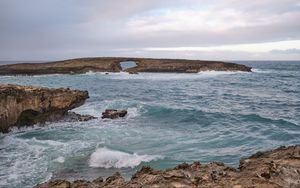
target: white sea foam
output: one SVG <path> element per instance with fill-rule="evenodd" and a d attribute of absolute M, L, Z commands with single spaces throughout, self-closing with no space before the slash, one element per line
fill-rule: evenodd
<path fill-rule="evenodd" d="M 55 161 L 53 162 L 64 163 L 65 162 L 65 158 L 61 156 L 60 156 L 52 161 Z"/>
<path fill-rule="evenodd" d="M 129 108 L 127 109 L 128 113 L 126 117 L 126 119 L 129 119 L 134 118 L 140 116 L 140 112 L 139 112 L 138 108 L 134 107 L 135 108 Z"/>
<path fill-rule="evenodd" d="M 255 73 L 271 73 L 271 70 L 262 69 L 258 69 L 252 68 L 251 71 Z"/>
<path fill-rule="evenodd" d="M 45 144 L 51 146 L 63 146 L 67 144 L 64 143 L 52 140 L 39 140 L 34 137 L 33 136 L 32 141 L 33 141 L 37 143 Z"/>
<path fill-rule="evenodd" d="M 139 165 L 142 162 L 149 162 L 153 160 L 156 160 L 162 157 L 158 156 L 140 155 L 139 155 L 135 153 L 131 154 L 119 151 L 109 149 L 104 147 L 105 148 L 100 148 L 95 151 L 90 157 L 89 162 L 89 166 L 92 167 L 114 168 L 124 168 L 128 167 L 132 168 Z"/>
<path fill-rule="evenodd" d="M 209 77 L 213 77 L 221 75 L 228 75 L 233 74 L 244 73 L 245 72 L 237 71 L 202 71 L 204 72 L 194 73 L 148 73 L 130 74 L 126 73 L 120 74 L 115 74 L 111 77 L 109 78 L 114 79 L 123 79 L 150 80 L 173 80 L 192 79 L 205 78 Z"/>

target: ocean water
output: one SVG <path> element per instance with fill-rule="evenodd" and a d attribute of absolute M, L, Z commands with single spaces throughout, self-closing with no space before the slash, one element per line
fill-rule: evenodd
<path fill-rule="evenodd" d="M 126 73 L 113 73 L 108 75 L 90 72 L 85 74 L 75 75 L 10 76 L 0 76 L 0 83 L 10 83 L 26 85 L 42 86 L 54 88 L 67 87 L 85 90 L 89 91 L 90 97 L 83 106 L 72 110 L 81 114 L 88 114 L 99 117 L 106 108 L 114 108 L 127 109 L 129 113 L 125 119 L 107 120 L 98 119 L 86 122 L 64 123 L 48 123 L 45 127 L 36 126 L 19 130 L 14 130 L 8 134 L 0 134 L 0 187 L 29 187 L 52 178 L 66 178 L 71 180 L 79 178 L 90 179 L 100 176 L 106 177 L 119 170 L 127 179 L 145 164 L 158 169 L 169 168 L 183 162 L 199 161 L 205 163 L 212 161 L 220 161 L 237 168 L 240 157 L 246 157 L 260 150 L 265 150 L 284 145 L 300 144 L 300 62 L 239 62 L 253 67 L 253 73 L 233 72 L 204 72 L 196 74 L 150 73 L 143 73 L 131 75 Z"/>

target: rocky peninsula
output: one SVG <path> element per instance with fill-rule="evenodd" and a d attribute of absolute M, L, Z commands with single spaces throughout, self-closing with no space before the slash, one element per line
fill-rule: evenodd
<path fill-rule="evenodd" d="M 127 181 L 118 173 L 105 179 L 100 177 L 92 181 L 82 180 L 77 180 L 73 182 L 70 182 L 66 180 L 57 180 L 51 181 L 37 185 L 33 188 L 81 188 L 85 187 L 98 188 L 125 188 L 160 187 L 165 188 L 174 187 L 183 188 L 194 187 L 213 188 L 217 187 L 232 188 L 278 188 L 282 187 L 289 188 L 296 188 L 300 187 L 300 145 L 295 146 L 282 147 L 269 151 L 263 152 L 259 152 L 246 159 L 241 159 L 239 167 L 237 169 L 225 165 L 219 162 L 214 162 L 207 164 L 201 164 L 197 162 L 190 164 L 183 163 L 172 169 L 162 170 L 155 170 L 149 167 L 144 167 L 133 175 L 131 179 Z"/>
<path fill-rule="evenodd" d="M 68 111 L 83 104 L 85 100 L 89 97 L 87 91 L 74 90 L 68 89 L 51 89 L 39 87 L 24 86 L 14 85 L 0 85 L 0 132 L 7 133 L 11 127 L 15 126 L 19 127 L 28 125 L 32 125 L 38 123 L 43 123 L 47 121 L 56 121 L 68 115 Z M 73 120 L 78 115 L 70 112 L 70 114 Z M 81 118 L 77 117 L 77 119 L 83 120 L 91 118 L 89 117 L 85 117 Z"/>
<path fill-rule="evenodd" d="M 0 66 L 0 75 L 30 75 L 53 74 L 76 74 L 85 73 L 90 71 L 97 72 L 116 72 L 125 71 L 130 73 L 145 72 L 166 72 L 189 73 L 196 73 L 202 71 L 240 71 L 251 72 L 251 68 L 244 65 L 219 61 L 186 60 L 184 59 L 162 59 L 140 58 L 133 58 L 111 57 L 97 57 L 93 58 L 82 58 L 59 61 L 40 63 L 22 63 L 18 64 L 4 65 Z M 128 61 L 132 61 L 136 63 L 136 66 L 125 70 L 123 70 L 120 64 L 121 62 L 125 62 Z"/>

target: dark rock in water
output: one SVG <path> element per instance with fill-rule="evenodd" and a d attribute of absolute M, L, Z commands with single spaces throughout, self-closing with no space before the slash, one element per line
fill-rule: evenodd
<path fill-rule="evenodd" d="M 24 86 L 14 85 L 0 85 L 0 132 L 8 132 L 11 127 L 14 126 L 20 127 L 23 126 L 27 126 L 39 123 L 44 123 L 48 121 L 56 121 L 62 119 L 68 112 L 70 110 L 83 104 L 88 97 L 88 92 L 84 91 L 65 89 L 51 89 L 39 87 Z"/>
<path fill-rule="evenodd" d="M 197 187 L 212 188 L 216 187 L 233 188 L 248 188 L 252 187 L 263 188 L 278 188 L 282 187 L 289 188 L 296 188 L 300 187 L 300 158 L 298 158 L 300 151 L 300 145 L 296 145 L 296 146 L 284 147 L 265 152 L 260 152 L 259 155 L 254 155 L 247 159 L 242 159 L 240 165 L 239 170 L 231 167 L 226 166 L 222 163 L 214 162 L 207 164 L 200 164 L 198 161 L 191 164 L 184 163 L 172 169 L 162 170 L 155 170 L 149 167 L 143 167 L 140 171 L 136 172 L 128 182 L 124 180 L 118 172 L 112 176 L 109 177 L 104 181 L 101 177 L 91 182 L 84 180 L 66 183 L 66 181 L 60 180 L 51 181 L 37 185 L 33 188 L 54 188 L 59 187 L 56 185 L 70 185 L 70 187 L 97 187 L 110 188 L 114 187 L 119 188 L 161 187 L 165 188 L 174 187 Z"/>
<path fill-rule="evenodd" d="M 188 73 L 196 73 L 202 71 L 240 71 L 251 72 L 251 68 L 244 65 L 233 63 L 218 61 L 191 60 L 181 59 L 162 59 L 140 58 L 130 58 L 108 57 L 97 57 L 95 58 L 82 58 L 59 61 L 43 63 L 27 63 L 4 65 L 0 66 L 0 75 L 29 75 L 52 74 L 76 74 L 85 73 L 90 71 L 97 72 L 118 72 L 122 71 L 121 63 L 130 61 L 134 62 L 136 66 L 123 70 L 130 73 L 145 72 L 165 72 Z"/>
<path fill-rule="evenodd" d="M 108 109 L 107 109 L 106 108 L 105 112 L 102 113 L 102 119 L 108 118 L 110 119 L 114 119 L 122 117 L 125 117 L 127 113 L 127 111 L 125 110 Z"/>
<path fill-rule="evenodd" d="M 70 122 L 78 122 L 87 121 L 95 119 L 97 119 L 96 117 L 89 115 L 84 115 L 78 114 L 74 112 L 68 112 L 65 116 L 61 121 Z"/>

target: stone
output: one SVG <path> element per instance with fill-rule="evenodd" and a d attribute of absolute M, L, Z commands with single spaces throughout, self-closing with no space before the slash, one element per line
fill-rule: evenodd
<path fill-rule="evenodd" d="M 105 112 L 102 113 L 102 119 L 108 118 L 109 119 L 117 119 L 115 118 L 125 117 L 127 115 L 127 111 L 125 110 L 108 109 L 107 109 L 106 108 Z"/>
<path fill-rule="evenodd" d="M 89 115 L 84 115 L 78 114 L 74 112 L 68 112 L 65 116 L 61 121 L 68 122 L 80 122 L 89 121 L 94 119 L 98 119 L 96 117 Z"/>

